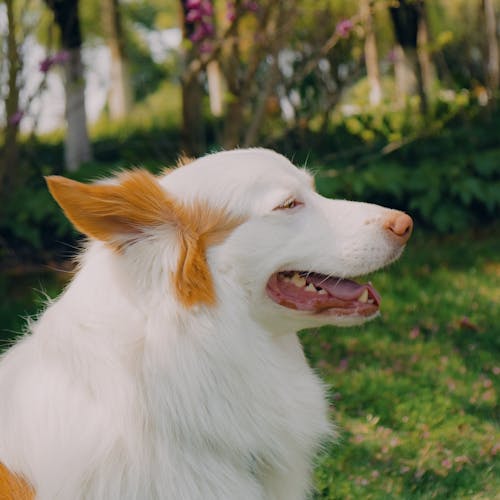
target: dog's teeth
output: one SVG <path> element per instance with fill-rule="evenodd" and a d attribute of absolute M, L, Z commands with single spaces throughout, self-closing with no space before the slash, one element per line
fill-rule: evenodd
<path fill-rule="evenodd" d="M 306 279 L 300 276 L 296 273 L 295 273 L 292 278 L 291 280 L 294 285 L 301 288 L 305 286 L 306 284 Z"/>
<path fill-rule="evenodd" d="M 361 295 L 360 295 L 357 300 L 360 302 L 365 303 L 369 302 L 368 301 L 368 291 L 366 288 Z"/>
<path fill-rule="evenodd" d="M 374 304 L 374 300 L 370 298 L 369 298 L 367 302 L 369 304 Z"/>
<path fill-rule="evenodd" d="M 305 288 L 306 291 L 312 292 L 316 293 L 317 291 L 315 287 L 311 282 L 310 284 L 308 284 Z"/>
<path fill-rule="evenodd" d="M 326 295 L 328 293 L 323 289 L 319 289 L 317 293 L 322 295 Z"/>

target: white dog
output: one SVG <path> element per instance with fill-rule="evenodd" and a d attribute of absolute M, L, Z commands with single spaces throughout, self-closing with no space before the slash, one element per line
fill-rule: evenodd
<path fill-rule="evenodd" d="M 170 499 L 175 500 L 289 500 L 305 498 L 310 490 L 311 461 L 321 442 L 332 434 L 323 386 L 306 362 L 295 331 L 326 324 L 345 326 L 363 323 L 378 314 L 380 299 L 372 284 L 359 284 L 349 279 L 375 270 L 399 258 L 411 232 L 412 222 L 406 214 L 374 205 L 325 199 L 315 192 L 311 176 L 271 150 L 253 149 L 216 153 L 156 177 L 143 170 L 127 171 L 108 181 L 87 185 L 59 177 L 48 177 L 49 189 L 73 224 L 92 241 L 82 256 L 79 272 L 61 296 L 48 307 L 23 338 L 3 356 L 0 366 L 0 491 L 1 499 L 78 500 Z"/>

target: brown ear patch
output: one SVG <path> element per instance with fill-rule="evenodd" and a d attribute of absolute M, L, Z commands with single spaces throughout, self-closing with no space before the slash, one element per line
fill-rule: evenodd
<path fill-rule="evenodd" d="M 170 201 L 156 180 L 154 176 L 145 170 L 138 169 L 118 175 L 118 184 L 85 184 L 59 176 L 50 176 L 46 178 L 50 192 L 59 204 L 68 218 L 78 230 L 89 236 L 107 243 L 114 248 L 120 248 L 128 238 L 132 240 L 146 228 L 152 227 L 175 221 L 174 203 Z"/>
<path fill-rule="evenodd" d="M 206 250 L 209 246 L 222 243 L 237 226 L 244 222 L 244 218 L 230 217 L 225 211 L 214 209 L 207 205 L 200 203 L 194 206 L 179 208 L 178 213 L 182 222 L 181 249 L 178 267 L 174 275 L 174 280 L 178 296 L 184 305 L 189 306 L 199 303 L 210 305 L 215 304 L 215 291 L 206 259 Z"/>
<path fill-rule="evenodd" d="M 188 307 L 197 304 L 213 305 L 215 301 L 215 290 L 206 259 L 206 250 L 208 246 L 220 243 L 244 220 L 230 216 L 223 210 L 216 210 L 203 203 L 185 207 L 170 197 L 161 187 L 154 176 L 145 170 L 139 169 L 118 175 L 116 184 L 83 184 L 63 177 L 53 176 L 46 178 L 51 193 L 62 208 L 68 218 L 78 230 L 89 236 L 105 242 L 116 251 L 122 251 L 126 245 L 141 238 L 146 229 L 163 226 L 177 229 L 180 247 L 179 263 L 173 275 L 173 283 L 178 298 L 182 304 Z"/>
<path fill-rule="evenodd" d="M 35 493 L 32 487 L 21 477 L 12 473 L 0 462 L 0 500 L 34 500 L 35 497 Z"/>

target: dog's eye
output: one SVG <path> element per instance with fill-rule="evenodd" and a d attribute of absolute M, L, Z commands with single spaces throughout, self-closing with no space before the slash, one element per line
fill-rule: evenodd
<path fill-rule="evenodd" d="M 288 199 L 283 203 L 275 208 L 274 210 L 292 209 L 298 206 L 303 205 L 303 203 L 298 201 L 293 198 L 289 198 L 291 199 Z"/>

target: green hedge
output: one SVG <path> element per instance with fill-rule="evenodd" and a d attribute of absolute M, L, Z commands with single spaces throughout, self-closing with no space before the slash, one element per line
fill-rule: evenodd
<path fill-rule="evenodd" d="M 317 175 L 319 191 L 329 196 L 360 200 L 389 206 L 407 211 L 426 227 L 441 232 L 453 232 L 493 220 L 495 213 L 500 207 L 500 188 L 499 183 L 500 147 L 469 157 L 452 155 L 447 159 L 437 159 L 430 156 L 417 162 L 407 164 L 393 159 L 379 160 L 359 168 L 329 169 L 321 169 Z"/>

